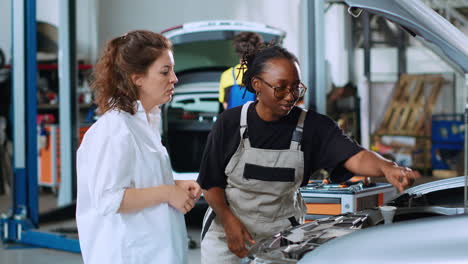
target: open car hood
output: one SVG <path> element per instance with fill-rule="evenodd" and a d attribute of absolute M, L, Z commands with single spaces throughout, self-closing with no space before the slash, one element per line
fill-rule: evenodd
<path fill-rule="evenodd" d="M 449 264 L 466 263 L 468 256 L 466 249 L 468 245 L 468 215 L 459 215 L 455 216 L 443 216 L 435 218 L 418 219 L 401 224 L 384 225 L 379 227 L 373 227 L 338 237 L 309 252 L 297 264 L 330 263 L 374 263 L 391 264 L 426 263 L 444 263 Z"/>
<path fill-rule="evenodd" d="M 454 240 L 454 244 L 460 244 L 452 248 L 452 253 L 457 254 L 464 252 L 467 244 L 466 233 L 459 232 L 460 228 L 466 229 L 468 225 L 468 215 L 459 216 L 463 213 L 463 191 L 465 176 L 440 180 L 413 187 L 398 195 L 386 204 L 397 207 L 393 220 L 395 225 L 383 225 L 383 217 L 377 207 L 367 209 L 354 213 L 347 213 L 320 219 L 281 231 L 270 238 L 259 241 L 249 252 L 250 264 L 257 263 L 267 264 L 288 263 L 340 263 L 344 261 L 350 263 L 414 263 L 413 259 L 425 255 L 423 263 L 428 262 L 438 252 L 434 250 L 429 250 L 432 254 L 424 254 L 425 249 L 446 246 L 443 242 L 435 244 L 431 241 L 443 241 L 449 238 Z M 389 251 L 385 254 L 380 249 L 385 248 L 400 248 L 404 245 L 405 250 L 415 250 L 414 245 L 418 245 L 423 241 L 427 242 L 426 247 L 419 247 L 418 254 L 401 253 L 398 261 L 390 257 L 395 252 Z M 365 252 L 353 254 L 354 246 L 366 249 Z M 366 257 L 371 257 L 381 260 L 366 261 Z M 463 261 L 468 260 L 468 254 L 462 254 Z M 364 239 L 354 239 L 360 236 L 367 237 Z M 339 250 L 340 254 L 329 253 Z M 458 216 L 453 219 L 446 216 Z M 368 255 L 371 248 L 372 255 Z M 458 263 L 450 262 L 447 258 L 447 263 Z M 404 235 L 404 243 L 401 242 Z M 381 248 L 376 252 L 375 248 Z M 436 239 L 431 240 L 431 236 Z"/>
<path fill-rule="evenodd" d="M 434 51 L 439 55 L 447 57 L 458 72 L 464 73 L 468 73 L 468 37 L 433 10 L 420 1 L 416 0 L 411 1 L 405 0 L 345 0 L 353 12 L 351 13 L 358 13 L 360 9 L 386 18 L 400 25 L 410 32 L 414 36 L 422 38 L 427 41 Z"/>
<path fill-rule="evenodd" d="M 203 21 L 186 23 L 162 31 L 163 35 L 170 39 L 174 46 L 174 60 L 176 61 L 175 70 L 178 74 L 190 71 L 208 71 L 216 70 L 220 71 L 218 75 L 223 71 L 228 68 L 239 63 L 239 58 L 234 49 L 232 42 L 233 37 L 241 32 L 255 32 L 262 36 L 264 42 L 269 43 L 270 41 L 281 44 L 286 34 L 284 31 L 264 24 L 244 21 L 224 20 L 215 20 L 213 21 Z"/>
<path fill-rule="evenodd" d="M 237 34 L 244 31 L 251 32 L 255 32 L 261 35 L 265 42 L 274 41 L 278 43 L 281 43 L 285 36 L 285 32 L 281 30 L 264 24 L 252 22 L 228 20 L 216 20 L 214 21 L 203 21 L 186 23 L 182 25 L 163 30 L 162 33 L 176 45 L 200 41 L 219 40 L 231 39 Z"/>

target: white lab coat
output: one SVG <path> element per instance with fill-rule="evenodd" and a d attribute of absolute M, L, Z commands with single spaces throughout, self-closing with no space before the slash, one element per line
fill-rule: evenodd
<path fill-rule="evenodd" d="M 165 148 L 161 143 L 161 137 L 159 132 L 160 118 L 160 110 L 157 106 L 150 114 L 146 114 L 140 102 L 138 102 L 138 112 L 133 116 L 126 112 L 110 111 L 104 114 L 86 133 L 77 154 L 77 178 L 78 185 L 76 219 L 78 228 L 80 245 L 84 263 L 89 264 L 149 263 L 168 264 L 186 263 L 187 249 L 187 234 L 183 214 L 166 203 L 161 204 L 135 213 L 123 214 L 117 212 L 122 200 L 125 188 L 142 188 L 174 183 L 168 154 Z"/>

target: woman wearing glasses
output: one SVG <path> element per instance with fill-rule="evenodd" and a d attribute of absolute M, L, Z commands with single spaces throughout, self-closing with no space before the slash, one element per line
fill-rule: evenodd
<path fill-rule="evenodd" d="M 244 55 L 244 64 L 248 69 L 244 72 L 243 83 L 249 91 L 256 93 L 258 100 L 223 112 L 210 133 L 202 160 L 198 181 L 204 191 L 204 196 L 210 206 L 205 216 L 202 232 L 202 263 L 239 263 L 240 259 L 247 255 L 249 246 L 260 240 L 301 222 L 306 210 L 298 188 L 307 184 L 311 174 L 318 169 L 325 169 L 329 171 L 332 181 L 339 182 L 349 179 L 353 173 L 369 176 L 386 176 L 388 180 L 401 190 L 410 184 L 409 180 L 418 176 L 408 169 L 399 167 L 372 152 L 365 150 L 345 135 L 330 118 L 312 111 L 306 111 L 294 105 L 305 93 L 307 88 L 300 82 L 300 72 L 297 58 L 285 49 L 277 46 L 270 46 Z"/>

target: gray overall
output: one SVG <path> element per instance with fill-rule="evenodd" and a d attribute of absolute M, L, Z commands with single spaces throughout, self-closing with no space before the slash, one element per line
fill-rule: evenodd
<path fill-rule="evenodd" d="M 227 177 L 227 185 L 225 191 L 227 201 L 233 214 L 237 216 L 257 242 L 302 221 L 305 211 L 305 205 L 298 189 L 302 183 L 304 170 L 304 160 L 303 153 L 300 149 L 300 144 L 306 111 L 302 111 L 292 138 L 289 149 L 281 150 L 261 149 L 251 147 L 248 136 L 247 121 L 247 110 L 251 102 L 244 104 L 241 112 L 240 129 L 241 140 L 237 150 L 230 160 L 225 170 Z M 204 217 L 202 233 L 201 251 L 202 263 L 206 264 L 217 263 L 239 263 L 241 259 L 234 255 L 228 248 L 224 228 L 210 207 Z"/>

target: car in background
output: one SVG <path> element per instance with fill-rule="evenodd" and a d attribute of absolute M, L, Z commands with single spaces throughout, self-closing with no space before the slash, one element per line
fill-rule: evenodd
<path fill-rule="evenodd" d="M 248 258 L 243 260 L 243 263 L 260 263 L 264 264 L 289 263 L 309 264 L 318 263 L 468 263 L 468 203 L 467 199 L 468 179 L 465 159 L 465 176 L 431 182 L 411 188 L 386 203 L 397 208 L 393 224 L 383 224 L 383 217 L 378 208 L 371 209 L 329 217 L 281 231 L 270 238 L 260 241 L 250 249 Z M 431 9 L 418 0 L 343 0 L 349 7 L 348 12 L 356 17 L 365 12 L 380 15 L 401 26 L 412 35 L 424 41 L 435 53 L 444 58 L 455 71 L 465 76 L 465 83 L 468 83 L 468 37 Z M 468 139 L 465 131 L 465 146 Z M 465 158 L 468 151 L 465 147 Z M 467 125 L 465 120 L 465 130 Z"/>
<path fill-rule="evenodd" d="M 261 35 L 266 43 L 272 42 L 281 43 L 285 36 L 285 31 L 259 23 L 225 20 L 221 21 L 205 21 L 188 23 L 163 30 L 162 34 L 172 41 L 174 50 L 175 71 L 179 81 L 176 86 L 172 101 L 162 106 L 162 139 L 169 153 L 175 180 L 188 179 L 193 180 L 197 178 L 202 156 L 208 135 L 222 108 L 218 100 L 219 79 L 223 71 L 239 63 L 239 59 L 232 44 L 233 37 L 243 31 L 255 32 Z"/>

